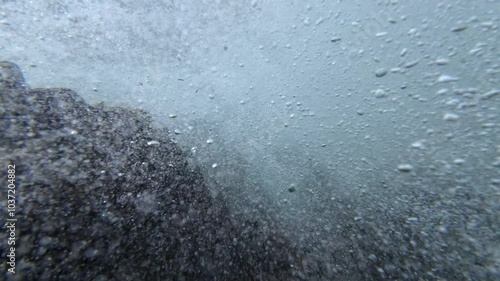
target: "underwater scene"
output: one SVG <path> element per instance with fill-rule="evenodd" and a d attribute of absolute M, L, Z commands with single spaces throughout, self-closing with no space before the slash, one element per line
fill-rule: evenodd
<path fill-rule="evenodd" d="M 265 280 L 500 280 L 500 0 L 415 0 L 305 0 L 50 0 L 42 1 L 0 0 L 0 219 L 3 226 L 0 238 L 0 280 Z"/>

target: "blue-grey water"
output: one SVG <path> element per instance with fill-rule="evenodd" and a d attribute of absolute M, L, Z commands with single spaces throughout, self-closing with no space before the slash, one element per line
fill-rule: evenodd
<path fill-rule="evenodd" d="M 433 253 L 435 263 L 460 256 L 443 254 L 451 247 L 481 258 L 480 266 L 467 258 L 459 263 L 470 280 L 483 276 L 492 280 L 500 274 L 499 216 L 500 158 L 500 43 L 499 26 L 500 2 L 495 0 L 465 1 L 408 1 L 388 0 L 366 1 L 297 1 L 237 0 L 136 1 L 50 0 L 46 1 L 1 1 L 0 6 L 0 59 L 18 63 L 31 87 L 66 87 L 76 91 L 88 102 L 143 109 L 151 113 L 157 127 L 168 127 L 170 136 L 185 152 L 190 164 L 200 166 L 213 196 L 226 196 L 233 212 L 258 219 L 266 212 L 276 216 L 286 237 L 317 256 L 339 249 L 353 255 L 352 260 L 362 259 L 342 246 L 352 242 L 350 235 L 338 236 L 352 224 L 368 224 L 378 230 L 376 237 L 397 251 L 414 248 Z M 401 224 L 414 229 L 424 237 L 440 237 L 421 241 L 405 240 L 391 241 L 389 233 L 402 232 Z M 326 258 L 321 261 L 329 272 L 320 279 L 336 275 L 336 259 Z M 392 267 L 377 263 L 382 279 L 389 278 Z M 430 272 L 420 272 L 421 280 L 434 280 Z M 430 245 L 430 241 L 448 245 L 441 248 Z M 378 259 L 367 251 L 364 258 Z"/>

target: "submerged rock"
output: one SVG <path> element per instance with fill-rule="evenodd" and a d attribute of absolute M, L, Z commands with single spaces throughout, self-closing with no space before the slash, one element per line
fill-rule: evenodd
<path fill-rule="evenodd" d="M 224 185 L 217 198 L 213 198 L 206 181 L 196 167 L 187 164 L 186 154 L 168 137 L 168 130 L 153 128 L 150 115 L 143 111 L 102 105 L 89 105 L 74 91 L 67 89 L 31 89 L 26 86 L 20 69 L 13 63 L 0 62 L 0 162 L 6 166 L 0 171 L 2 180 L 15 173 L 16 218 L 15 257 L 16 274 L 6 273 L 9 265 L 3 261 L 0 267 L 10 280 L 435 280 L 499 280 L 498 259 L 495 250 L 498 245 L 498 206 L 493 195 L 487 197 L 471 188 L 460 187 L 446 178 L 431 178 L 397 183 L 397 189 L 388 189 L 386 182 L 371 194 L 360 193 L 334 194 L 326 179 L 331 170 L 316 173 L 287 189 L 294 194 L 287 198 L 290 213 L 281 220 L 267 215 L 273 212 L 272 203 L 262 196 L 249 208 L 258 214 L 259 221 L 252 220 L 227 207 L 245 194 L 259 192 L 248 185 L 240 184 L 238 176 Z M 9 215 L 7 201 L 1 199 L 0 217 L 5 218 Z M 6 239 L 0 239 L 0 253 L 9 253 L 11 246 Z M 409 178 L 418 175 L 408 167 L 398 167 Z M 292 223 L 297 216 L 296 228 L 282 228 L 288 218 Z M 7 164 L 15 165 L 14 173 L 8 172 Z M 304 198 L 298 206 L 294 200 L 299 197 Z M 225 162 L 217 170 L 228 169 Z M 242 168 L 235 175 L 245 174 Z M 237 159 L 240 166 L 244 159 Z"/>
<path fill-rule="evenodd" d="M 179 147 L 151 125 L 150 115 L 143 111 L 100 105 L 90 106 L 71 89 L 30 89 L 26 87 L 19 67 L 9 62 L 0 62 L 0 158 L 2 163 L 15 165 L 16 203 L 16 274 L 7 276 L 13 280 L 247 280 L 259 276 L 264 280 L 295 280 L 300 266 L 297 251 L 279 233 L 259 227 L 257 222 L 233 218 L 222 200 L 212 198 L 199 172 L 189 167 Z M 1 253 L 6 253 L 10 247 L 4 238 L 0 242 Z M 7 207 L 2 205 L 1 218 L 7 218 Z M 2 261 L 2 271 L 7 272 L 7 264 Z"/>

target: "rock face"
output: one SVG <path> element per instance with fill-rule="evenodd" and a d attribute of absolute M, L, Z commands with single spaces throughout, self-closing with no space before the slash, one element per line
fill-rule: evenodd
<path fill-rule="evenodd" d="M 498 280 L 498 207 L 492 208 L 487 198 L 458 189 L 452 194 L 442 194 L 434 191 L 434 185 L 452 185 L 432 179 L 428 187 L 417 183 L 404 187 L 410 191 L 405 198 L 406 209 L 385 203 L 378 195 L 371 198 L 379 204 L 371 204 L 348 196 L 334 202 L 329 195 L 311 197 L 303 207 L 325 216 L 310 218 L 319 222 L 317 231 L 304 232 L 299 240 L 292 243 L 279 232 L 281 222 L 265 216 L 258 222 L 234 214 L 226 205 L 224 196 L 213 198 L 200 172 L 187 163 L 180 148 L 168 138 L 166 131 L 154 128 L 146 112 L 102 105 L 90 106 L 70 89 L 30 89 L 26 86 L 20 69 L 13 63 L 0 62 L 0 152 L 2 196 L 0 203 L 0 216 L 4 225 L 9 215 L 5 194 L 9 175 L 15 174 L 15 243 L 15 274 L 7 273 L 6 253 L 11 253 L 6 235 L 0 236 L 1 270 L 9 280 L 426 280 Z M 317 174 L 316 179 L 304 179 L 326 186 L 325 172 Z M 292 186 L 286 194 L 300 194 L 301 190 Z M 238 197 L 240 185 L 228 191 Z M 15 173 L 8 172 L 8 164 L 15 165 Z M 357 213 L 361 208 L 368 208 L 363 217 Z M 299 221 L 297 231 L 306 222 Z"/>
<path fill-rule="evenodd" d="M 6 274 L 10 280 L 247 280 L 251 279 L 272 280 L 295 280 L 302 276 L 299 253 L 280 235 L 260 226 L 257 222 L 236 218 L 230 215 L 223 201 L 211 197 L 200 173 L 188 166 L 179 148 L 160 130 L 152 127 L 148 114 L 142 111 L 89 105 L 73 91 L 68 89 L 30 89 L 26 87 L 19 67 L 9 62 L 0 62 L 0 163 L 15 165 L 16 204 L 16 274 Z M 1 218 L 7 218 L 6 200 L 1 201 Z M 10 247 L 3 238 L 0 242 L 1 253 L 6 253 Z M 7 175 L 7 167 L 1 170 L 3 180 Z M 2 271 L 6 273 L 7 263 L 2 262 Z"/>

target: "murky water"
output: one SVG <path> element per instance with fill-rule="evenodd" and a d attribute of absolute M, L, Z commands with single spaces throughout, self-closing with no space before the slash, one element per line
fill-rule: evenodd
<path fill-rule="evenodd" d="M 278 1 L 77 1 L 3 1 L 0 5 L 0 60 L 14 62 L 22 69 L 28 86 L 35 88 L 67 87 L 74 90 L 87 102 L 144 110 L 152 114 L 152 122 L 180 147 L 190 167 L 198 167 L 213 198 L 224 198 L 232 215 L 260 221 L 263 230 L 273 225 L 292 244 L 308 254 L 295 278 L 313 280 L 358 280 L 362 278 L 386 280 L 493 280 L 499 277 L 499 250 L 500 86 L 499 19 L 500 5 L 498 1 Z M 160 141 L 143 136 L 149 147 L 162 146 Z M 148 194 L 142 202 L 147 205 L 154 201 L 155 195 Z M 272 280 L 261 276 L 246 276 L 250 279 Z"/>

